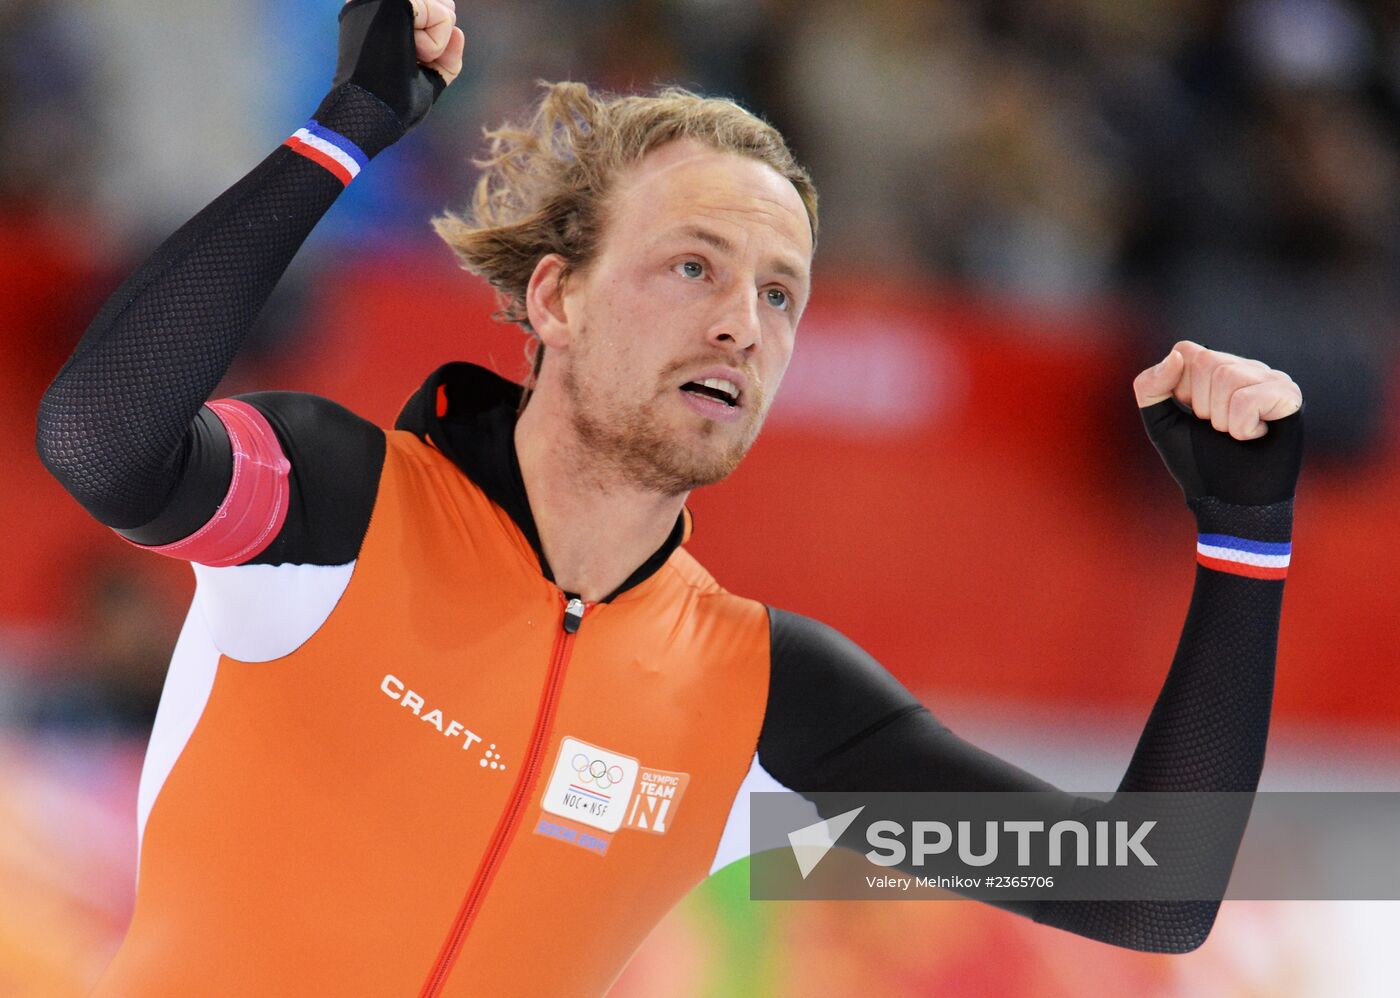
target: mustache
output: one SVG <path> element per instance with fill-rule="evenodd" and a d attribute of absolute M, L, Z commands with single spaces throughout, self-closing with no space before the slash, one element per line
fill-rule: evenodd
<path fill-rule="evenodd" d="M 762 400 L 766 394 L 763 380 L 751 363 L 736 361 L 732 356 L 711 354 L 707 354 L 672 363 L 664 368 L 659 377 L 662 392 L 670 389 L 675 378 L 684 371 L 716 365 L 731 367 L 743 373 L 747 380 L 746 391 L 750 393 L 758 400 Z"/>

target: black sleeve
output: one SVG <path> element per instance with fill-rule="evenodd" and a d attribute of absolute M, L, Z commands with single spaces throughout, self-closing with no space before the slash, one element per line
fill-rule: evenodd
<path fill-rule="evenodd" d="M 224 375 L 274 287 L 307 235 L 336 199 L 353 172 L 322 152 L 316 162 L 284 144 L 165 242 L 107 301 L 43 397 L 38 415 L 37 448 L 47 468 L 94 517 L 140 543 L 154 546 L 182 539 L 202 526 L 227 492 L 231 475 L 229 440 L 218 418 L 202 407 Z M 361 165 L 398 139 L 425 114 L 445 84 L 440 74 L 416 64 L 411 5 L 401 0 L 350 0 L 340 11 L 340 48 L 334 86 L 307 126 L 320 142 L 330 136 L 349 160 Z M 302 470 L 303 510 L 308 509 L 317 470 Z M 293 538 L 301 527 L 296 509 L 286 530 Z M 363 427 L 344 427 L 352 443 L 365 435 Z M 326 416 L 322 430 L 334 431 L 338 417 Z"/>
<path fill-rule="evenodd" d="M 384 431 L 335 402 L 312 394 L 290 392 L 256 392 L 235 397 L 253 406 L 268 420 L 292 469 L 289 478 L 289 504 L 285 521 L 274 542 L 244 564 L 302 564 L 339 565 L 355 559 L 367 528 L 386 451 Z M 117 531 L 135 543 L 150 545 L 185 536 L 209 520 L 219 506 L 227 487 L 231 457 L 227 433 L 210 408 L 202 407 L 188 436 L 178 484 L 162 512 L 144 527 Z"/>
<path fill-rule="evenodd" d="M 945 727 L 867 653 L 829 627 L 798 615 L 770 609 L 772 671 L 767 709 L 758 744 L 759 763 L 784 786 L 804 794 L 832 791 L 1042 791 L 1055 789 L 1021 769 L 971 745 Z M 1258 785 L 1269 724 L 1283 581 L 1247 578 L 1198 565 L 1193 595 L 1172 666 L 1118 790 L 1123 791 L 1253 791 Z M 1006 906 L 1050 925 L 1121 946 L 1150 951 L 1185 952 L 1201 944 L 1213 923 L 1219 902 L 1046 901 Z M 1291 532 L 1292 500 L 1259 507 L 1232 506 L 1207 497 L 1192 502 L 1202 533 L 1284 542 Z M 1104 804 L 1065 793 L 1062 809 L 1083 815 Z M 1233 857 L 1239 838 L 1223 845 Z"/>
<path fill-rule="evenodd" d="M 162 536 L 149 529 L 141 532 L 145 544 L 176 541 L 203 525 L 197 516 L 228 489 L 229 463 L 201 460 L 207 450 L 219 450 L 220 425 L 199 412 L 225 373 L 271 291 L 307 235 L 344 188 L 342 182 L 324 168 L 283 146 L 167 240 L 108 300 L 44 396 L 38 418 L 38 450 L 49 470 L 96 519 L 117 529 L 147 527 L 166 509 L 189 468 L 210 476 L 188 488 L 199 493 L 186 516 L 166 519 Z M 317 113 L 317 121 L 355 140 L 367 154 L 379 151 L 402 132 L 389 107 L 363 90 L 348 84 L 332 94 Z"/>
<path fill-rule="evenodd" d="M 237 397 L 255 407 L 269 420 L 292 466 L 290 503 L 286 522 L 273 543 L 247 563 L 342 565 L 356 558 L 369 523 L 384 460 L 386 443 L 384 431 L 338 404 L 315 395 L 289 392 L 258 392 Z"/>
<path fill-rule="evenodd" d="M 847 791 L 916 791 L 1048 790 L 1051 785 L 961 739 L 932 715 L 926 707 L 867 652 L 835 629 L 802 615 L 770 608 L 771 646 L 771 678 L 766 712 L 757 749 L 761 765 L 787 788 L 804 793 Z"/>

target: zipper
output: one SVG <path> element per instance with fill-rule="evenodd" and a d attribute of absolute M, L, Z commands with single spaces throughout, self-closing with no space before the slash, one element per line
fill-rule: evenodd
<path fill-rule="evenodd" d="M 556 636 L 549 669 L 524 763 L 507 807 L 499 821 L 480 866 L 458 912 L 444 945 L 420 994 L 420 998 L 434 998 L 439 995 L 466 936 L 519 825 L 521 815 L 537 781 L 546 739 L 552 724 L 565 670 L 574 639 L 588 605 L 579 598 L 561 594 L 566 602 L 560 633 Z"/>

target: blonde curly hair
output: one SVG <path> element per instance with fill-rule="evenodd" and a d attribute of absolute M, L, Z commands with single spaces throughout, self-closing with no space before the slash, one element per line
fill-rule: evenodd
<path fill-rule="evenodd" d="M 680 87 L 669 87 L 652 96 L 595 94 L 578 82 L 540 83 L 545 90 L 528 123 L 486 130 L 490 154 L 474 162 L 482 171 L 467 212 L 446 212 L 433 220 L 435 232 L 453 249 L 463 268 L 488 280 L 502 299 L 496 319 L 519 324 L 529 332 L 525 298 L 528 283 L 540 258 L 554 252 L 566 259 L 566 273 L 586 266 L 596 253 L 603 230 L 607 197 L 617 174 L 653 149 L 679 139 L 695 139 L 720 150 L 746 155 L 770 166 L 794 185 L 806 210 L 815 245 L 818 224 L 816 191 L 808 172 L 798 164 L 779 131 L 730 100 L 703 97 Z M 537 376 L 542 351 L 536 351 L 533 365 Z"/>

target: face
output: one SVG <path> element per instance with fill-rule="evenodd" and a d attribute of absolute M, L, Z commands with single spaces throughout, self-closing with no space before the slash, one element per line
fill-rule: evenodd
<path fill-rule="evenodd" d="M 722 479 L 737 466 L 757 435 L 791 357 L 798 320 L 809 296 L 812 241 L 805 209 L 793 185 L 765 163 L 686 140 L 656 149 L 622 176 L 612 194 L 599 252 L 584 270 L 568 276 L 561 299 L 569 333 L 564 350 L 550 350 L 545 366 L 554 361 L 572 425 L 592 468 L 648 490 L 673 495 Z"/>

